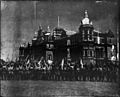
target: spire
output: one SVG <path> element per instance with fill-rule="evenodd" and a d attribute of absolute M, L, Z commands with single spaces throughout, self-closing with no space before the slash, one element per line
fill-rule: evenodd
<path fill-rule="evenodd" d="M 87 10 L 85 10 L 85 17 L 82 21 L 83 26 L 85 24 L 90 24 L 90 19 L 89 21 Z"/>
<path fill-rule="evenodd" d="M 48 28 L 48 32 L 50 32 L 50 28 L 48 24 L 47 30 Z"/>
<path fill-rule="evenodd" d="M 85 12 L 85 18 L 88 18 L 88 13 L 86 9 Z"/>
<path fill-rule="evenodd" d="M 91 20 L 90 25 L 93 25 L 92 21 Z"/>
<path fill-rule="evenodd" d="M 34 14 L 35 24 L 37 27 L 37 1 L 34 1 Z"/>
<path fill-rule="evenodd" d="M 38 29 L 41 30 L 42 28 L 41 24 L 40 24 Z"/>
<path fill-rule="evenodd" d="M 58 29 L 59 27 L 59 15 L 58 17 Z"/>

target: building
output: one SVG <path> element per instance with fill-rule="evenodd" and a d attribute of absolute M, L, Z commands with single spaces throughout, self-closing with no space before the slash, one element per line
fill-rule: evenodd
<path fill-rule="evenodd" d="M 97 31 L 95 30 L 91 20 L 89 19 L 88 14 L 86 9 L 84 18 L 85 19 L 81 20 L 81 23 L 78 29 L 80 31 L 72 35 L 67 35 L 65 30 L 63 28 L 57 27 L 52 30 L 51 32 L 48 25 L 48 31 L 44 31 L 40 25 L 39 29 L 35 34 L 32 41 L 32 44 L 27 43 L 29 44 L 26 46 L 22 45 L 19 49 L 19 59 L 25 59 L 29 57 L 31 57 L 38 60 L 42 57 L 48 62 L 53 62 L 56 64 L 60 64 L 63 59 L 65 59 L 67 63 L 68 62 L 73 63 L 80 62 L 83 64 L 89 65 L 90 64 L 96 64 L 96 63 L 100 65 L 109 62 L 109 60 L 115 61 L 116 59 L 116 54 L 117 48 L 114 42 L 113 42 L 115 38 L 113 32 L 110 30 L 107 32 L 102 33 L 104 32 Z M 113 57 L 114 55 L 114 59 Z"/>

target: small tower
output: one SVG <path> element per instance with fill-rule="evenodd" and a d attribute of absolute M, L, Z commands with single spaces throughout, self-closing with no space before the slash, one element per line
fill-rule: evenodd
<path fill-rule="evenodd" d="M 38 37 L 41 37 L 43 33 L 42 32 L 42 27 L 43 26 L 39 25 L 38 30 Z"/>
<path fill-rule="evenodd" d="M 85 17 L 82 21 L 82 23 L 83 25 L 88 24 L 90 24 L 90 21 L 88 17 L 88 13 L 86 9 L 85 12 Z"/>
<path fill-rule="evenodd" d="M 59 17 L 58 15 L 58 29 L 60 25 Z"/>
<path fill-rule="evenodd" d="M 85 44 L 84 43 L 87 45 L 82 45 L 82 50 L 81 48 L 82 54 L 80 55 L 83 60 L 83 63 L 87 63 L 88 65 L 88 61 L 89 63 L 92 58 L 93 60 L 94 54 L 94 48 L 93 44 L 94 42 L 93 31 L 94 29 L 92 23 L 89 18 L 88 13 L 87 9 L 86 11 L 85 9 L 84 17 L 81 21 L 81 24 L 79 28 L 79 34 L 81 35 L 79 35 L 81 43 Z M 86 59 L 87 57 L 87 61 Z"/>
<path fill-rule="evenodd" d="M 80 33 L 82 37 L 81 38 L 82 41 L 93 41 L 93 29 L 94 29 L 92 24 L 92 20 L 91 22 L 89 18 L 88 19 L 88 14 L 87 10 L 85 10 L 84 17 L 81 21 L 81 24 L 79 28 L 79 33 Z"/>
<path fill-rule="evenodd" d="M 50 32 L 50 29 L 49 24 L 47 28 L 48 32 Z"/>

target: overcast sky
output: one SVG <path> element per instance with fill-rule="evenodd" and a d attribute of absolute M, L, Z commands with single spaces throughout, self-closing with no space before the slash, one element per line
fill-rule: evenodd
<path fill-rule="evenodd" d="M 70 30 L 77 31 L 81 20 L 84 18 L 84 11 L 87 10 L 88 10 L 89 19 L 93 22 L 94 28 L 97 30 L 99 30 L 104 33 L 105 32 L 109 29 L 110 29 L 116 34 L 117 21 L 118 15 L 118 6 L 117 2 L 109 1 L 110 0 L 99 2 L 101 1 L 87 0 L 85 3 L 85 0 L 79 1 L 54 1 L 50 2 L 49 0 L 47 1 L 38 1 L 36 2 L 37 10 L 35 14 L 35 1 L 2 1 L 1 4 L 1 28 L 2 54 L 2 58 L 6 59 L 6 58 L 8 55 L 11 59 L 12 55 L 14 58 L 17 54 L 18 56 L 18 48 L 21 42 L 22 43 L 24 41 L 29 42 L 27 41 L 31 41 L 35 31 L 38 29 L 38 25 L 41 24 L 43 27 L 43 29 L 47 30 L 47 26 L 49 25 L 51 30 L 55 27 L 57 26 L 57 18 L 59 15 L 60 19 L 60 26 L 68 30 Z M 37 24 L 36 21 L 35 21 L 37 18 Z M 36 17 L 35 15 L 36 13 Z"/>

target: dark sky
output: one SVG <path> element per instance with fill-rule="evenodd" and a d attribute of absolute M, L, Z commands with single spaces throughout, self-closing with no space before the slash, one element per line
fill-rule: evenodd
<path fill-rule="evenodd" d="M 31 41 L 35 31 L 38 29 L 38 25 L 41 24 L 43 27 L 43 29 L 47 30 L 47 26 L 49 25 L 51 30 L 55 27 L 57 26 L 57 18 L 59 15 L 60 19 L 60 26 L 68 30 L 77 31 L 81 20 L 84 18 L 84 11 L 87 10 L 88 10 L 88 14 L 90 19 L 93 23 L 94 27 L 96 30 L 100 30 L 103 33 L 110 29 L 116 34 L 117 21 L 118 15 L 118 4 L 115 0 L 114 2 L 112 1 L 106 0 L 108 1 L 101 1 L 90 0 L 84 1 L 86 0 L 78 1 L 72 1 L 74 0 L 68 1 L 69 0 L 65 1 L 51 1 L 47 0 L 49 1 L 38 1 L 36 2 L 37 10 L 37 24 L 35 21 L 35 5 L 34 7 L 35 2 L 31 1 L 2 1 L 1 4 L 1 31 L 2 51 L 2 58 L 5 59 L 6 59 L 8 55 L 11 60 L 12 55 L 15 59 L 15 56 L 18 56 L 18 48 L 20 44 L 21 43 L 25 41 L 27 41 L 25 42 Z"/>

